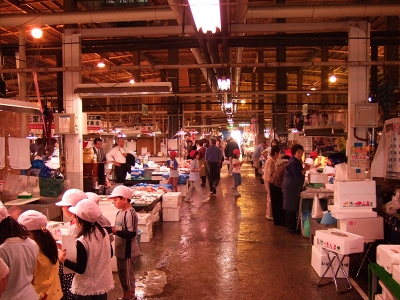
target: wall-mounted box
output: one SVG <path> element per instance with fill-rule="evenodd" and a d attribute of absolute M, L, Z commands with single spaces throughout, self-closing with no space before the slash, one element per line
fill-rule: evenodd
<path fill-rule="evenodd" d="M 357 103 L 353 105 L 354 118 L 354 122 L 353 127 L 361 127 L 370 128 L 377 127 L 378 125 L 379 116 L 378 111 L 378 103 Z"/>
<path fill-rule="evenodd" d="M 54 114 L 55 132 L 57 134 L 78 134 L 78 119 L 75 113 L 56 113 Z"/>

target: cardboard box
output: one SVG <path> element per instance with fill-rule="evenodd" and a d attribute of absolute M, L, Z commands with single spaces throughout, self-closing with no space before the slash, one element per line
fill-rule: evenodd
<path fill-rule="evenodd" d="M 150 242 L 150 240 L 151 240 L 153 236 L 153 232 L 151 231 L 147 233 L 142 233 L 140 237 L 140 241 L 141 243 L 143 242 L 147 243 L 145 242 Z"/>
<path fill-rule="evenodd" d="M 367 195 L 371 194 L 375 195 L 376 193 L 376 182 L 373 180 L 363 180 L 343 181 L 339 181 L 335 180 L 334 183 L 334 192 L 338 195 L 358 195 L 362 194 Z"/>
<path fill-rule="evenodd" d="M 138 219 L 138 224 L 143 225 L 145 225 L 149 223 L 150 222 L 152 222 L 152 215 L 149 213 L 137 213 Z"/>
<path fill-rule="evenodd" d="M 138 228 L 142 230 L 142 233 L 146 233 L 145 234 L 150 232 L 151 230 L 152 232 L 152 228 L 153 222 L 148 222 L 147 224 L 143 225 L 138 225 Z"/>
<path fill-rule="evenodd" d="M 328 205 L 328 210 L 330 210 L 333 217 L 337 219 L 344 219 L 355 218 L 359 219 L 364 218 L 376 218 L 377 216 L 377 212 L 373 211 L 372 208 L 360 208 L 356 209 L 342 208 L 332 205 Z"/>
<path fill-rule="evenodd" d="M 377 247 L 376 254 L 376 258 L 377 264 L 384 268 L 389 274 L 392 274 L 394 265 L 399 265 L 400 263 L 400 245 L 378 245 Z"/>
<path fill-rule="evenodd" d="M 176 208 L 163 208 L 162 211 L 162 215 L 163 221 L 180 221 L 181 215 L 181 206 L 180 206 Z"/>
<path fill-rule="evenodd" d="M 345 195 L 347 194 L 337 195 L 339 194 L 334 193 L 334 205 L 341 208 L 374 208 L 376 207 L 377 199 L 376 194 L 360 194 L 356 195 L 350 194 Z"/>
<path fill-rule="evenodd" d="M 326 230 L 320 230 L 316 231 L 316 239 L 317 245 L 321 246 L 326 249 L 343 255 L 355 253 L 360 253 L 364 251 L 364 238 L 361 236 L 353 234 L 343 231 L 336 229 L 330 229 Z"/>
<path fill-rule="evenodd" d="M 364 240 L 377 240 L 384 239 L 384 232 L 383 225 L 384 227 L 383 217 L 379 216 L 375 218 L 356 218 L 342 219 L 338 220 L 338 229 L 351 233 L 359 235 L 364 237 Z"/>
<path fill-rule="evenodd" d="M 308 175 L 308 179 L 309 183 L 324 183 L 324 184 L 328 182 L 328 176 L 327 174 L 317 173 L 309 173 Z"/>
<path fill-rule="evenodd" d="M 167 192 L 169 193 L 165 193 L 162 197 L 162 207 L 175 208 L 176 208 L 181 205 L 182 198 L 181 194 L 182 196 L 181 192 Z"/>
<path fill-rule="evenodd" d="M 393 269 L 392 276 L 395 281 L 400 284 L 400 265 L 393 265 Z"/>
<path fill-rule="evenodd" d="M 329 260 L 327 254 L 322 248 L 321 251 L 316 247 L 312 245 L 312 251 L 311 264 L 313 268 L 316 272 L 319 277 L 323 277 L 322 276 L 326 270 L 329 264 Z M 349 274 L 349 258 L 347 255 L 343 261 L 344 268 L 346 273 Z M 331 269 L 325 274 L 325 277 L 329 278 L 333 278 L 333 273 Z M 337 274 L 337 278 L 345 278 L 345 277 L 341 269 L 340 268 Z M 336 271 L 339 265 L 336 259 L 335 260 L 332 265 L 334 270 Z M 339 256 L 341 260 L 341 258 L 343 257 Z"/>
<path fill-rule="evenodd" d="M 314 245 L 314 240 L 315 234 L 317 230 L 325 230 L 331 228 L 336 228 L 336 224 L 331 224 L 327 225 L 321 224 L 314 218 L 311 218 L 309 219 L 310 223 L 310 244 L 313 245 Z"/>

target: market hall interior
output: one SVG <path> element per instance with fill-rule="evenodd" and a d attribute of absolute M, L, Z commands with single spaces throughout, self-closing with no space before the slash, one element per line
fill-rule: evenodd
<path fill-rule="evenodd" d="M 367 299 L 367 268 L 362 269 L 356 283 L 351 279 L 354 286 L 350 291 L 340 294 L 336 291 L 333 283 L 320 287 L 316 286 L 319 278 L 311 265 L 311 241 L 300 234 L 289 234 L 283 226 L 274 226 L 273 222 L 265 218 L 266 193 L 249 162 L 242 166 L 243 185 L 239 187 L 241 197 L 234 196 L 231 188 L 233 180 L 229 175 L 225 165 L 221 171 L 221 180 L 216 192 L 207 203 L 202 203 L 200 198 L 193 198 L 193 202 L 183 202 L 181 220 L 177 222 L 158 222 L 153 229 L 153 237 L 149 243 L 140 243 L 141 255 L 137 261 L 136 278 L 136 296 L 140 299 L 258 299 L 305 299 L 317 300 L 322 299 Z M 117 273 L 114 273 L 115 287 L 108 295 L 109 300 L 121 297 L 122 293 Z M 346 285 L 345 279 L 339 279 L 339 288 Z M 205 187 L 204 192 L 209 190 Z"/>

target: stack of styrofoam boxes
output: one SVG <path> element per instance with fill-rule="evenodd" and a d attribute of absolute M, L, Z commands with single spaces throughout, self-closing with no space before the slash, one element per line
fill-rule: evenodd
<path fill-rule="evenodd" d="M 384 268 L 387 273 L 392 274 L 393 279 L 400 284 L 400 245 L 378 245 L 376 253 L 377 264 Z M 375 295 L 381 298 L 383 300 L 396 299 L 390 292 L 382 282 L 379 282 L 382 288 L 382 295 Z"/>
<path fill-rule="evenodd" d="M 153 224 L 159 221 L 160 220 L 161 204 L 160 202 L 157 202 L 153 209 L 151 209 L 153 210 L 148 212 L 152 215 L 151 216 Z"/>
<path fill-rule="evenodd" d="M 362 252 L 364 247 L 364 240 L 362 236 L 347 233 L 337 229 L 330 229 L 326 230 L 317 230 L 314 239 L 314 244 L 312 247 L 311 265 L 320 277 L 324 274 L 328 266 L 329 262 L 326 251 L 322 248 L 338 253 L 341 260 L 344 254 L 345 255 Z M 347 256 L 343 261 L 344 269 L 347 275 L 349 273 L 349 257 Z M 330 269 L 325 275 L 325 277 L 333 277 L 333 273 Z M 336 259 L 333 264 L 335 272 L 338 267 L 338 263 Z M 339 278 L 344 278 L 343 272 L 338 271 L 337 276 Z"/>
<path fill-rule="evenodd" d="M 138 227 L 142 232 L 141 236 L 140 237 L 140 242 L 148 242 L 152 239 L 153 233 L 153 229 L 152 214 L 148 213 L 137 213 L 138 219 Z"/>
<path fill-rule="evenodd" d="M 167 192 L 169 193 L 165 193 L 162 197 L 162 211 L 163 221 L 179 221 L 181 217 L 181 208 L 182 196 L 180 192 Z"/>
<path fill-rule="evenodd" d="M 376 218 L 378 214 L 371 209 L 376 208 L 376 182 L 372 180 L 339 181 L 335 180 L 334 185 L 334 206 L 327 206 L 334 218 L 338 219 L 344 219 L 355 218 L 359 219 L 366 218 Z"/>

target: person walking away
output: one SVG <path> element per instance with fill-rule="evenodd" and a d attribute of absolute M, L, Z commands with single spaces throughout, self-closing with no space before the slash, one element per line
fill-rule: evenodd
<path fill-rule="evenodd" d="M 241 167 L 244 161 L 240 161 L 239 159 L 240 155 L 240 148 L 239 150 L 238 148 L 233 150 L 232 165 L 232 173 L 234 184 L 232 187 L 233 191 L 233 194 L 239 197 L 242 195 L 239 193 L 237 188 L 242 184 L 241 169 Z"/>
<path fill-rule="evenodd" d="M 261 174 L 261 164 L 260 159 L 262 155 L 262 153 L 267 147 L 268 140 L 266 138 L 263 142 L 256 147 L 252 156 L 253 166 L 255 169 L 255 175 L 258 176 Z"/>
<path fill-rule="evenodd" d="M 271 198 L 271 202 L 273 221 L 275 226 L 285 226 L 285 212 L 283 209 L 283 200 L 282 187 L 281 189 L 285 169 L 288 162 L 291 156 L 285 155 L 276 161 L 276 169 L 272 174 L 269 180 Z"/>
<path fill-rule="evenodd" d="M 291 149 L 292 156 L 287 165 L 285 169 L 284 176 L 282 184 L 283 200 L 283 207 L 286 212 L 285 218 L 285 222 L 286 228 L 289 233 L 296 233 L 297 221 L 296 219 L 299 208 L 300 200 L 300 194 L 303 188 L 305 178 L 304 177 L 305 173 L 309 170 L 310 166 L 306 164 L 303 169 L 302 157 L 304 152 L 303 146 L 299 144 L 294 144 Z"/>
<path fill-rule="evenodd" d="M 207 164 L 205 160 L 205 155 L 206 149 L 204 146 L 204 140 L 199 140 L 199 148 L 197 151 L 199 154 L 199 162 L 200 166 L 202 166 L 199 172 L 199 173 L 201 180 L 201 187 L 203 187 L 206 185 L 207 173 L 208 167 L 207 169 Z"/>
<path fill-rule="evenodd" d="M 197 150 L 192 150 L 192 154 L 191 152 L 189 156 L 196 157 L 192 160 L 190 168 L 189 180 L 191 184 L 187 193 L 185 200 L 186 201 L 192 202 L 193 200 L 191 198 L 195 190 L 200 196 L 202 200 L 202 202 L 206 202 L 211 199 L 208 195 L 208 197 L 204 195 L 201 186 L 201 179 L 199 173 L 204 166 L 201 165 L 199 160 L 200 154 Z"/>
<path fill-rule="evenodd" d="M 62 289 L 58 273 L 59 271 L 58 250 L 56 242 L 50 232 L 46 228 L 48 221 L 46 216 L 39 212 L 34 210 L 29 210 L 22 213 L 18 218 L 18 222 L 26 228 L 29 232 L 30 238 L 35 241 L 39 248 L 39 252 L 33 276 L 32 284 L 41 300 L 51 299 L 60 300 L 63 296 Z"/>
<path fill-rule="evenodd" d="M 234 157 L 233 151 L 236 149 L 239 149 L 239 146 L 237 142 L 231 137 L 230 138 L 226 146 L 224 151 L 225 157 L 229 159 L 229 174 L 232 174 L 232 169 L 233 169 L 232 165 L 232 161 Z M 239 154 L 240 156 L 240 153 Z"/>
<path fill-rule="evenodd" d="M 114 288 L 114 284 L 111 266 L 111 253 L 109 236 L 106 230 L 97 221 L 102 214 L 98 205 L 93 200 L 85 199 L 78 203 L 75 207 L 68 208 L 76 217 L 76 223 L 80 231 L 76 244 L 76 261 L 71 260 L 66 258 L 66 249 L 59 251 L 58 256 L 59 260 L 68 268 L 76 273 L 72 282 L 71 291 L 74 295 L 74 300 L 82 300 L 86 299 L 95 300 L 107 300 L 107 292 Z"/>
<path fill-rule="evenodd" d="M 117 140 L 117 146 L 116 146 L 109 151 L 106 156 L 107 161 L 113 164 L 114 166 L 115 175 L 116 179 L 116 183 L 124 183 L 128 171 L 130 172 L 127 167 L 127 163 L 126 158 L 128 154 L 128 152 L 126 148 L 125 147 L 125 139 L 122 137 L 118 137 Z"/>
<path fill-rule="evenodd" d="M 37 300 L 39 297 L 32 284 L 33 275 L 39 251 L 39 249 L 36 243 L 28 237 L 29 233 L 27 229 L 21 225 L 9 215 L 7 209 L 2 205 L 0 205 L 0 259 L 2 259 L 9 269 L 9 272 L 5 289 L 1 296 L 1 300 Z"/>
<path fill-rule="evenodd" d="M 267 159 L 264 168 L 263 175 L 264 183 L 267 195 L 266 208 L 266 219 L 271 220 L 273 220 L 272 208 L 271 203 L 271 198 L 269 182 L 271 176 L 275 170 L 276 166 L 276 160 L 279 158 L 280 154 L 280 148 L 277 146 L 273 146 L 272 145 L 270 154 Z"/>
<path fill-rule="evenodd" d="M 138 217 L 135 210 L 131 205 L 132 192 L 127 186 L 117 186 L 112 192 L 109 198 L 113 200 L 115 207 L 119 210 L 116 216 L 115 227 L 112 227 L 112 232 L 115 237 L 115 255 L 117 259 L 117 264 L 118 274 L 123 291 L 123 297 L 118 299 L 136 299 L 135 292 L 135 277 L 136 261 L 140 253 L 139 247 L 137 242 L 138 228 Z"/>
<path fill-rule="evenodd" d="M 207 149 L 205 155 L 205 159 L 208 165 L 208 174 L 210 193 L 215 194 L 216 194 L 216 187 L 218 186 L 220 179 L 220 164 L 222 164 L 222 151 L 217 147 L 215 138 L 211 138 L 210 141 L 210 145 Z"/>
<path fill-rule="evenodd" d="M 174 192 L 177 192 L 178 190 L 178 186 L 177 188 L 179 176 L 178 165 L 178 163 L 176 159 L 177 154 L 178 153 L 174 151 L 170 151 L 170 159 L 166 161 L 165 165 L 170 169 L 169 179 L 168 180 L 168 184 L 172 184 Z"/>

